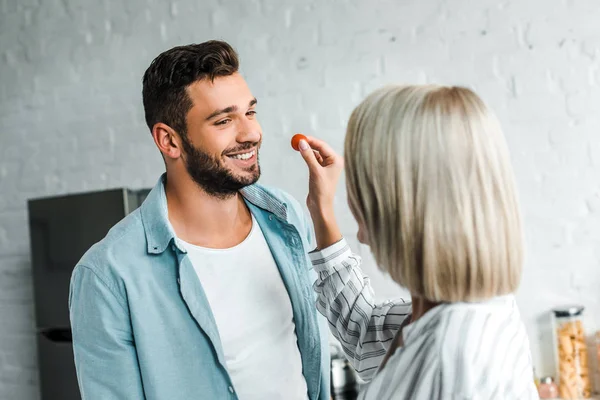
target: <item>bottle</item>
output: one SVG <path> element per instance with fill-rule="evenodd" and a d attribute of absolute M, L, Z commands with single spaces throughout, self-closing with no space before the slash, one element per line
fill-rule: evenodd
<path fill-rule="evenodd" d="M 584 307 L 577 305 L 557 308 L 553 310 L 553 325 L 555 348 L 555 357 L 557 368 L 558 389 L 560 397 L 567 400 L 574 399 L 586 399 L 591 397 L 591 383 L 589 371 L 587 349 L 585 341 L 585 334 L 582 320 Z"/>
<path fill-rule="evenodd" d="M 553 377 L 549 376 L 546 376 L 541 378 L 538 388 L 538 391 L 540 399 L 558 399 L 558 387 L 554 381 Z"/>
<path fill-rule="evenodd" d="M 345 356 L 339 342 L 335 341 L 330 343 L 330 352 L 331 356 L 330 363 L 330 378 L 331 382 L 330 395 L 332 400 L 356 400 L 358 396 L 358 376 L 357 374 Z"/>

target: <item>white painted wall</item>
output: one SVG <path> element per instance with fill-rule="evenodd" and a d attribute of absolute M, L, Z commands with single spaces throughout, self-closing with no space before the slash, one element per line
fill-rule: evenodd
<path fill-rule="evenodd" d="M 122 186 L 135 188 L 152 186 L 164 167 L 144 124 L 141 100 L 141 76 L 153 57 L 171 46 L 217 38 L 229 40 L 239 51 L 245 76 L 260 101 L 259 112 L 265 135 L 262 156 L 263 182 L 284 188 L 303 201 L 306 194 L 306 173 L 300 158 L 288 146 L 290 134 L 301 130 L 324 138 L 341 152 L 348 113 L 367 93 L 385 83 L 437 83 L 471 85 L 496 110 L 506 131 L 518 180 L 528 238 L 526 270 L 518 298 L 531 338 L 537 372 L 547 374 L 553 371 L 551 339 L 547 315 L 549 308 L 566 302 L 585 304 L 588 334 L 600 327 L 600 43 L 600 3 L 594 0 L 446 0 L 416 1 L 186 0 L 0 0 L 0 321 L 0 399 L 34 399 L 38 397 L 26 198 Z M 366 259 L 365 269 L 370 275 L 381 299 L 405 293 L 377 272 L 367 249 L 356 247 Z M 344 232 L 354 241 L 355 227 L 341 192 L 337 208 Z"/>

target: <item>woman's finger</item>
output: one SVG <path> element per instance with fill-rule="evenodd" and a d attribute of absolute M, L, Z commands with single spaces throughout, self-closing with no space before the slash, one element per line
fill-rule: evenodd
<path fill-rule="evenodd" d="M 317 158 L 316 154 L 310 146 L 309 143 L 302 139 L 299 144 L 299 150 L 309 169 L 310 173 L 316 173 L 321 166 L 321 165 Z"/>
<path fill-rule="evenodd" d="M 324 159 L 331 157 L 339 157 L 337 153 L 325 142 L 311 136 L 306 136 L 309 144 L 313 149 L 318 151 L 323 158 Z"/>

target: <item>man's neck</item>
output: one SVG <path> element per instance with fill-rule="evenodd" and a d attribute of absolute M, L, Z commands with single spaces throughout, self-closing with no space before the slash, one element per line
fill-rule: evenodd
<path fill-rule="evenodd" d="M 167 180 L 165 188 L 168 210 L 168 218 L 178 238 L 192 244 L 209 248 L 227 248 L 235 246 L 245 239 L 249 233 L 252 225 L 251 215 L 241 195 L 237 193 L 227 198 L 221 198 L 210 195 L 201 189 L 191 178 L 182 176 L 172 177 L 167 172 Z"/>

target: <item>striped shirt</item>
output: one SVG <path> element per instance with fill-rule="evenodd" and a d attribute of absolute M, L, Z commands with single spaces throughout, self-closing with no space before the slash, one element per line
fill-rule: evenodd
<path fill-rule="evenodd" d="M 539 398 L 534 382 L 528 338 L 513 296 L 507 295 L 476 303 L 447 303 L 435 307 L 402 329 L 403 346 L 393 352 L 383 368 L 379 367 L 402 324 L 411 312 L 411 304 L 401 299 L 376 305 L 369 279 L 360 270 L 361 258 L 351 252 L 346 240 L 341 241 L 327 248 L 310 254 L 313 266 L 319 277 L 313 286 L 318 295 L 317 309 L 328 319 L 332 333 L 339 341 L 347 357 L 362 379 L 370 382 L 360 395 L 360 399 L 457 399 L 501 399 L 526 400 Z"/>

